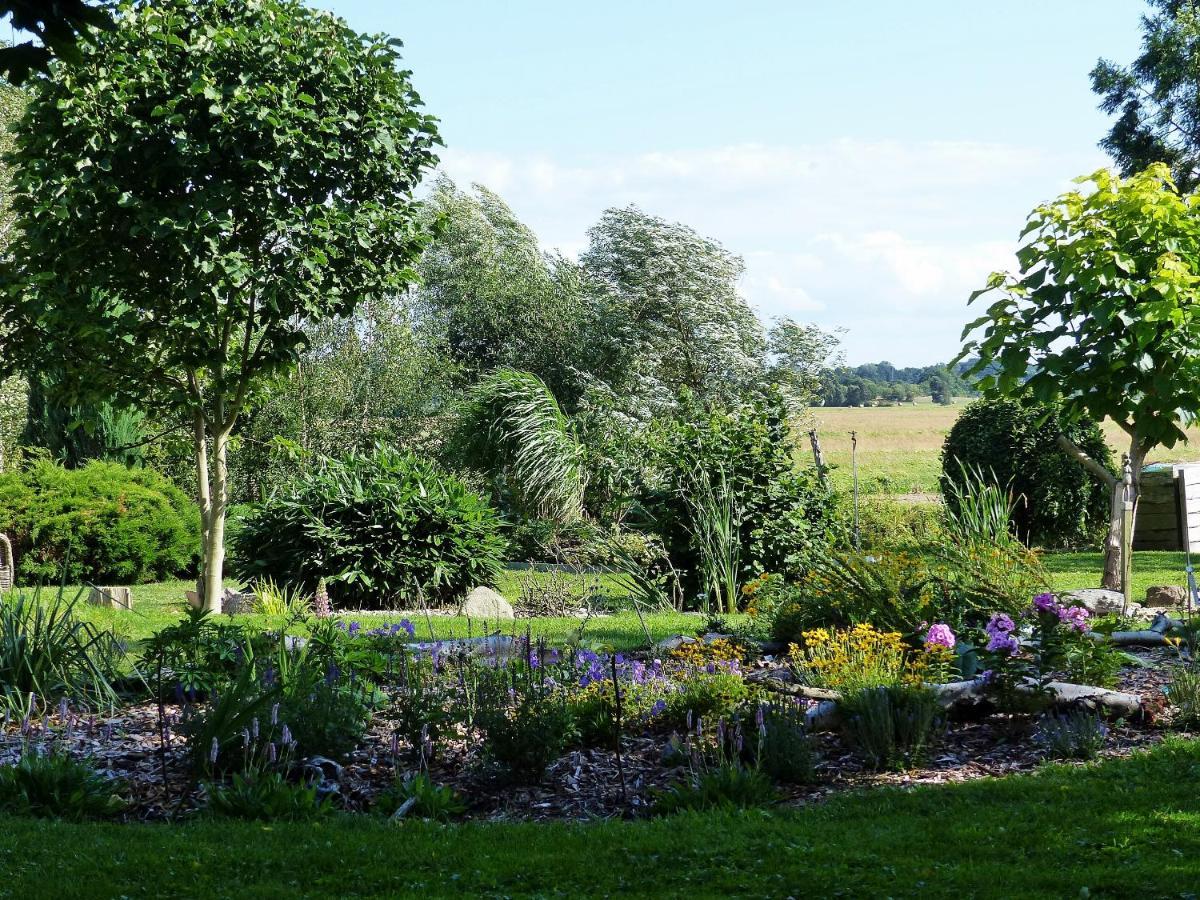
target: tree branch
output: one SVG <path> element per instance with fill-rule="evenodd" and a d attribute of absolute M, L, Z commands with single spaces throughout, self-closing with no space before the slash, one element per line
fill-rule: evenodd
<path fill-rule="evenodd" d="M 1116 476 L 1085 452 L 1067 437 L 1065 433 L 1060 433 L 1057 437 L 1057 442 L 1059 446 L 1080 464 L 1101 479 L 1110 489 L 1116 486 L 1117 480 Z"/>

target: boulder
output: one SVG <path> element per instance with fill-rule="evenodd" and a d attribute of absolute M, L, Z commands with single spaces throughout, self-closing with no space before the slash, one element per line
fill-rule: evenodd
<path fill-rule="evenodd" d="M 1148 587 L 1146 593 L 1145 605 L 1158 608 L 1171 607 L 1180 607 L 1185 605 L 1187 601 L 1187 589 L 1181 586 L 1173 585 L 1161 585 Z"/>
<path fill-rule="evenodd" d="M 671 652 L 683 645 L 698 642 L 696 638 L 683 635 L 674 635 L 664 638 L 655 644 L 655 649 L 667 652 Z"/>
<path fill-rule="evenodd" d="M 1124 605 L 1124 596 L 1121 592 L 1108 589 L 1098 588 L 1096 589 L 1083 589 L 1065 593 L 1060 596 L 1060 601 L 1067 605 L 1076 605 L 1081 606 L 1094 616 L 1100 616 L 1121 613 Z"/>
<path fill-rule="evenodd" d="M 502 595 L 488 587 L 476 587 L 467 596 L 459 610 L 459 615 L 477 619 L 515 619 L 514 608 Z"/>

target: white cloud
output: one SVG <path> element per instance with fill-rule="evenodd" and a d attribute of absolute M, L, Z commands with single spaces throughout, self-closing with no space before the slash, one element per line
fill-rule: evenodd
<path fill-rule="evenodd" d="M 1072 177 L 1105 164 L 1098 151 L 1071 152 L 997 143 L 845 140 L 795 147 L 754 144 L 564 159 L 541 155 L 525 157 L 450 149 L 443 154 L 443 169 L 459 183 L 480 182 L 501 194 L 547 245 L 574 257 L 586 243 L 586 231 L 605 208 L 633 203 L 654 214 L 686 223 L 746 258 L 743 291 L 765 318 L 780 314 L 815 321 L 827 327 L 848 326 L 845 345 L 852 362 L 887 358 L 899 364 L 926 363 L 955 355 L 960 327 L 970 317 L 965 300 L 993 270 L 1007 267 L 1026 213 L 1036 204 L 1066 189 Z"/>

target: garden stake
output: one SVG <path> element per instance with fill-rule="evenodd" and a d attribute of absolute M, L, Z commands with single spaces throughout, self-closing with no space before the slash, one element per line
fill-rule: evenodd
<path fill-rule="evenodd" d="M 621 738 L 622 726 L 622 709 L 621 692 L 618 677 L 616 658 L 617 654 L 613 652 L 610 656 L 611 673 L 614 687 L 615 709 L 615 742 L 616 758 L 621 794 L 622 805 L 627 806 L 626 782 L 623 765 Z"/>
<path fill-rule="evenodd" d="M 856 453 L 857 445 L 857 431 L 851 431 L 852 469 L 853 493 L 853 534 L 855 550 L 860 551 L 859 510 L 859 489 Z"/>

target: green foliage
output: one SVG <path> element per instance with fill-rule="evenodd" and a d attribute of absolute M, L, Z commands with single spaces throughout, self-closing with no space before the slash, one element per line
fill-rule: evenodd
<path fill-rule="evenodd" d="M 1193 667 L 1179 667 L 1174 671 L 1171 683 L 1168 688 L 1168 696 L 1171 703 L 1175 708 L 1174 723 L 1179 727 L 1191 730 L 1200 729 L 1200 670 Z"/>
<path fill-rule="evenodd" d="M 206 603 L 219 603 L 228 441 L 241 416 L 265 387 L 294 364 L 305 344 L 304 326 L 349 314 L 367 297 L 401 292 L 415 277 L 412 266 L 424 245 L 412 191 L 435 161 L 436 122 L 423 113 L 393 40 L 356 34 L 342 20 L 293 0 L 216 0 L 200 4 L 177 0 L 146 4 L 123 0 L 116 6 L 116 27 L 81 47 L 81 60 L 36 81 L 15 149 L 15 204 L 22 236 L 2 275 L 7 298 L 0 310 L 0 330 L 7 331 L 0 372 L 53 370 L 56 398 L 66 404 L 108 402 L 193 426 L 205 518 Z"/>
<path fill-rule="evenodd" d="M 908 549 L 914 551 L 920 547 L 935 543 L 942 539 L 944 534 L 944 509 L 936 503 L 920 503 L 889 499 L 882 497 L 866 497 L 859 500 L 859 532 L 862 549 L 869 551 Z"/>
<path fill-rule="evenodd" d="M 544 668 L 533 669 L 523 664 L 485 674 L 478 687 L 475 723 L 483 735 L 483 748 L 488 757 L 502 766 L 510 776 L 518 780 L 536 782 L 541 779 L 547 766 L 577 740 L 578 732 L 572 709 L 563 690 L 547 677 Z"/>
<path fill-rule="evenodd" d="M 0 601 L 0 713 L 19 716 L 33 707 L 47 707 L 61 697 L 95 708 L 115 706 L 117 699 L 113 684 L 123 652 L 114 636 L 79 618 L 75 612 L 76 600 L 66 600 L 60 591 L 47 601 L 38 589 L 30 595 L 10 594 Z"/>
<path fill-rule="evenodd" d="M 398 682 L 393 692 L 394 701 L 389 711 L 389 718 L 394 724 L 396 734 L 405 740 L 412 756 L 424 759 L 425 763 L 441 749 L 444 738 L 456 719 L 454 706 L 455 694 L 445 679 L 438 676 L 431 659 L 418 657 L 402 649 L 399 655 Z"/>
<path fill-rule="evenodd" d="M 259 615 L 275 617 L 304 617 L 312 613 L 312 599 L 296 587 L 282 587 L 269 577 L 258 580 L 253 586 L 254 598 L 253 611 Z"/>
<path fill-rule="evenodd" d="M 209 812 L 222 817 L 267 822 L 285 821 L 290 822 L 308 821 L 326 818 L 335 811 L 331 797 L 320 795 L 316 786 L 290 782 L 282 773 L 274 771 L 257 771 L 246 773 L 235 773 L 230 783 L 210 783 L 205 786 Z"/>
<path fill-rule="evenodd" d="M 282 586 L 312 594 L 320 577 L 324 577 L 334 606 L 374 609 L 448 603 L 476 585 L 495 585 L 506 547 L 495 512 L 461 481 L 410 455 L 381 447 L 366 453 L 353 453 L 339 460 L 324 460 L 313 469 L 300 473 L 281 495 L 254 506 L 244 518 L 233 543 L 233 571 L 244 580 L 271 577 Z"/>
<path fill-rule="evenodd" d="M 1093 712 L 1082 710 L 1072 710 L 1060 715 L 1048 716 L 1043 719 L 1039 732 L 1040 737 L 1055 758 L 1066 760 L 1089 760 L 1095 758 L 1103 748 L 1107 740 L 1108 730 L 1101 719 Z"/>
<path fill-rule="evenodd" d="M 699 720 L 711 725 L 722 719 L 733 720 L 740 709 L 754 697 L 753 691 L 739 675 L 718 669 L 715 673 L 699 670 L 689 671 L 686 677 L 679 680 L 676 690 L 665 697 L 666 705 L 656 722 L 662 727 L 682 731 L 688 729 Z"/>
<path fill-rule="evenodd" d="M 890 686 L 867 689 L 842 697 L 839 704 L 842 732 L 849 745 L 863 755 L 868 765 L 875 769 L 903 769 L 918 764 L 924 757 L 941 719 L 941 711 L 935 695 L 927 689 L 907 686 Z"/>
<path fill-rule="evenodd" d="M 115 818 L 127 806 L 118 794 L 122 785 L 98 773 L 90 764 L 78 760 L 66 753 L 54 751 L 44 754 L 26 746 L 16 764 L 0 766 L 0 811 L 17 815 L 74 820 Z"/>
<path fill-rule="evenodd" d="M 11 25 L 16 31 L 36 35 L 40 40 L 40 46 L 31 41 L 0 48 L 0 70 L 9 84 L 21 85 L 35 72 L 46 72 L 54 58 L 77 64 L 81 57 L 78 43 L 87 38 L 93 28 L 105 29 L 113 27 L 109 11 L 100 4 L 90 4 L 84 0 L 57 0 L 52 5 L 38 0 L 7 0 L 3 5 L 4 14 L 11 17 Z"/>
<path fill-rule="evenodd" d="M 57 403 L 44 387 L 45 375 L 31 379 L 29 386 L 27 417 L 21 443 L 27 446 L 46 449 L 51 457 L 69 468 L 76 468 L 93 459 L 115 462 L 130 466 L 142 462 L 144 448 L 135 446 L 145 439 L 142 416 L 135 411 L 118 409 L 107 403 L 67 406 Z"/>
<path fill-rule="evenodd" d="M 490 474 L 496 481 L 498 495 L 520 515 L 570 524 L 581 518 L 584 491 L 583 450 L 552 392 L 535 375 L 503 367 L 486 375 L 472 389 L 453 440 L 468 465 Z"/>
<path fill-rule="evenodd" d="M 683 387 L 704 398 L 732 400 L 763 378 L 765 341 L 761 324 L 736 287 L 745 265 L 740 258 L 684 225 L 671 223 L 632 206 L 606 210 L 589 233 L 589 246 L 579 259 L 585 271 L 605 287 L 614 300 L 613 312 L 603 324 L 615 338 L 620 358 L 642 408 L 669 408 Z M 610 377 L 609 383 L 615 387 L 623 382 Z"/>
<path fill-rule="evenodd" d="M 1052 548 L 1093 544 L 1108 527 L 1110 499 L 1107 486 L 1075 461 L 1057 443 L 1061 433 L 1102 466 L 1112 470 L 1111 452 L 1098 425 L 1086 417 L 1076 422 L 1062 422 L 1055 408 L 1004 399 L 981 399 L 965 407 L 947 437 L 942 450 L 942 493 L 952 514 L 959 509 L 960 491 L 974 471 L 1014 496 L 1010 519 L 1016 534 L 1029 543 Z"/>
<path fill-rule="evenodd" d="M 1200 181 L 1200 148 L 1195 137 L 1194 124 L 1200 111 L 1200 19 L 1193 4 L 1176 0 L 1149 0 L 1152 12 L 1142 17 L 1142 51 L 1130 66 L 1122 66 L 1108 60 L 1099 60 L 1091 73 L 1092 90 L 1101 97 L 1100 109 L 1116 118 L 1100 144 L 1117 162 L 1123 174 L 1130 175 L 1156 162 L 1167 162 L 1181 188 L 1192 191 Z"/>
<path fill-rule="evenodd" d="M 995 273 L 973 299 L 997 293 L 986 314 L 964 328 L 964 339 L 982 325 L 982 336 L 965 344 L 963 354 L 978 353 L 979 387 L 988 398 L 1030 395 L 1041 403 L 1056 404 L 1065 423 L 1111 419 L 1130 435 L 1133 471 L 1139 472 L 1146 453 L 1158 446 L 1172 447 L 1185 438 L 1184 428 L 1200 411 L 1200 307 L 1194 302 L 1200 262 L 1200 210 L 1178 192 L 1164 164 L 1123 180 L 1103 169 L 1082 180 L 1094 190 L 1069 192 L 1033 211 L 1023 232 L 1024 242 L 1017 254 L 1020 274 Z"/>
<path fill-rule="evenodd" d="M 1117 686 L 1119 675 L 1123 666 L 1137 662 L 1137 658 L 1106 642 L 1093 640 L 1086 637 L 1081 637 L 1068 643 L 1063 652 L 1063 667 L 1066 673 L 1067 680 L 1074 683 L 1112 688 Z"/>
<path fill-rule="evenodd" d="M 725 762 L 714 766 L 704 768 L 656 795 L 653 811 L 659 815 L 668 815 L 688 810 L 707 811 L 722 808 L 750 809 L 767 806 L 775 802 L 778 797 L 769 777 L 757 768 L 746 767 L 734 762 Z"/>
<path fill-rule="evenodd" d="M 377 812 L 389 817 L 397 816 L 403 809 L 403 817 L 429 820 L 439 822 L 450 822 L 463 816 L 466 811 L 466 805 L 459 793 L 449 786 L 435 784 L 427 773 L 415 773 L 403 778 L 398 778 L 376 798 L 374 807 Z"/>
<path fill-rule="evenodd" d="M 722 474 L 732 509 L 738 512 L 739 577 L 741 584 L 763 573 L 795 574 L 803 570 L 814 550 L 837 538 L 836 499 L 813 472 L 797 470 L 792 456 L 793 445 L 783 398 L 776 393 L 731 407 L 709 409 L 685 397 L 681 417 L 659 422 L 659 432 L 653 442 L 651 472 L 638 493 L 642 518 L 634 521 L 661 536 L 672 566 L 680 573 L 686 598 L 694 598 L 704 590 L 704 548 L 696 537 L 708 532 L 696 524 L 697 499 L 704 508 L 704 498 L 696 496 L 696 473 Z"/>
<path fill-rule="evenodd" d="M 18 577 L 27 582 L 52 581 L 130 584 L 158 581 L 194 570 L 199 539 L 197 528 L 199 515 L 194 504 L 164 478 L 153 471 L 97 461 L 75 470 L 64 469 L 44 458 L 35 458 L 20 468 L 0 474 L 0 529 L 13 539 Z"/>
<path fill-rule="evenodd" d="M 789 784 L 810 784 L 815 778 L 815 756 L 814 741 L 805 724 L 805 708 L 801 703 L 790 699 L 776 699 L 760 705 L 756 765 L 774 781 Z"/>

